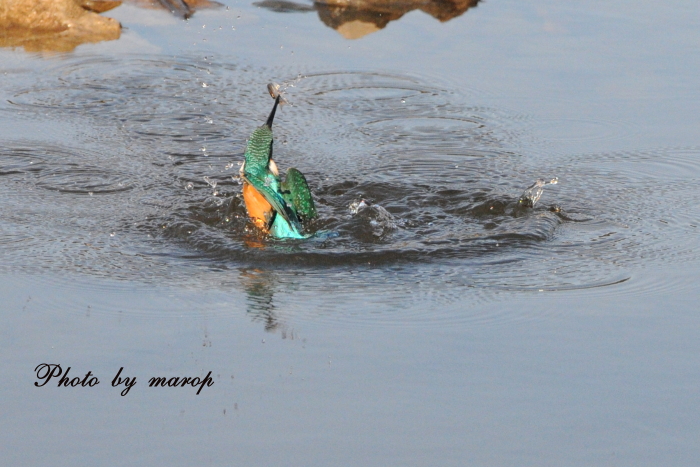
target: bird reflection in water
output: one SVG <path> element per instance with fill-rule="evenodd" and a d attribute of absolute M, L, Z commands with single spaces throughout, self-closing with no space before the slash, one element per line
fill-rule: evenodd
<path fill-rule="evenodd" d="M 283 13 L 317 11 L 320 19 L 323 23 L 339 32 L 345 39 L 357 39 L 384 28 L 390 22 L 398 19 L 408 12 L 418 9 L 427 13 L 440 21 L 444 22 L 461 15 L 470 8 L 477 6 L 480 0 L 407 0 L 403 1 L 383 0 L 328 0 L 315 3 L 311 5 L 282 0 L 264 0 L 253 4 L 260 7 Z"/>
<path fill-rule="evenodd" d="M 272 333 L 279 331 L 283 339 L 289 338 L 294 339 L 294 332 L 283 322 L 274 300 L 274 294 L 278 291 L 279 283 L 279 276 L 273 271 L 257 269 L 240 269 L 240 280 L 246 292 L 247 312 L 253 321 L 263 323 L 265 331 Z"/>

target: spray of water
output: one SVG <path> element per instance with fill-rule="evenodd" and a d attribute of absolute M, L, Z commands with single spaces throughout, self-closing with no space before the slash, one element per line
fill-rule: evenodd
<path fill-rule="evenodd" d="M 558 183 L 558 178 L 554 178 L 549 180 L 541 179 L 536 180 L 534 183 L 523 192 L 519 199 L 519 205 L 526 207 L 533 208 L 540 198 L 546 185 L 551 184 L 553 185 Z"/>

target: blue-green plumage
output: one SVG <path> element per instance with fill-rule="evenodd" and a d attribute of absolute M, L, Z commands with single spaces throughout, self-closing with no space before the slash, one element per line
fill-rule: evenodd
<path fill-rule="evenodd" d="M 249 140 L 245 154 L 245 162 L 241 170 L 241 175 L 244 182 L 244 198 L 249 215 L 259 227 L 266 229 L 276 238 L 304 238 L 301 219 L 307 221 L 317 216 L 306 178 L 295 168 L 288 169 L 286 180 L 282 182 L 272 157 L 273 145 L 272 122 L 280 100 L 278 96 L 266 123 L 254 130 Z M 255 193 L 251 193 L 245 183 L 251 186 L 269 205 L 269 210 Z M 262 210 L 263 214 L 258 213 Z"/>

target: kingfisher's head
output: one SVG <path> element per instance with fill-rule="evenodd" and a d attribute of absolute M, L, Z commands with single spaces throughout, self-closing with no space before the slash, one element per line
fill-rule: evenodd
<path fill-rule="evenodd" d="M 273 149 L 273 140 L 272 125 L 277 108 L 280 102 L 280 96 L 277 96 L 271 112 L 268 117 L 266 123 L 254 130 L 250 137 L 246 148 L 244 165 L 241 170 L 247 171 L 267 168 L 271 163 Z"/>

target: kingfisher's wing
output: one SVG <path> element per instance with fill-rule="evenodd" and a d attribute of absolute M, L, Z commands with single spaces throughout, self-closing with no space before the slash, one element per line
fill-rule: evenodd
<path fill-rule="evenodd" d="M 288 204 L 292 206 L 298 217 L 306 221 L 315 218 L 317 214 L 312 196 L 306 179 L 302 173 L 294 167 L 287 170 L 285 181 L 281 185 L 283 196 Z"/>
<path fill-rule="evenodd" d="M 282 216 L 290 225 L 294 229 L 301 231 L 302 227 L 297 215 L 287 203 L 280 193 L 279 193 L 270 186 L 266 185 L 264 181 L 258 176 L 250 174 L 243 174 L 242 176 L 243 180 L 252 185 L 265 199 L 270 204 L 277 214 Z"/>

